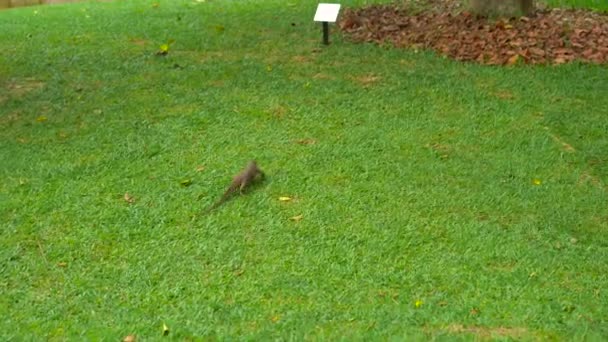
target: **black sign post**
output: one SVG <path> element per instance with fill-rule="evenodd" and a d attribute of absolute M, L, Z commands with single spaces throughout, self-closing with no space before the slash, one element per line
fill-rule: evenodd
<path fill-rule="evenodd" d="M 323 32 L 323 45 L 329 45 L 329 22 L 336 22 L 340 7 L 340 4 L 319 3 L 313 20 L 317 22 L 322 22 Z"/>

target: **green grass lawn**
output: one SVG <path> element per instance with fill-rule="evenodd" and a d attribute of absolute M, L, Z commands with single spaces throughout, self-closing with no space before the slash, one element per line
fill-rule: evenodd
<path fill-rule="evenodd" d="M 334 29 L 331 46 L 320 46 L 320 27 L 312 22 L 315 1 L 157 1 L 133 1 L 24 8 L 0 12 L 0 290 L 1 340 L 118 340 L 131 333 L 146 341 L 162 339 L 163 323 L 170 329 L 168 339 L 316 340 L 321 339 L 371 340 L 438 339 L 600 340 L 608 335 L 608 67 L 588 65 L 492 67 L 458 63 L 430 54 L 345 42 Z M 254 157 L 269 177 L 243 196 L 237 196 L 207 216 L 198 213 L 220 197 L 234 174 Z M 155 56 L 160 45 L 173 40 L 167 56 Z"/>
<path fill-rule="evenodd" d="M 604 0 L 544 0 L 540 0 L 543 2 L 551 6 L 554 6 L 566 8 L 588 8 L 596 10 L 604 11 L 608 11 L 608 2 Z"/>

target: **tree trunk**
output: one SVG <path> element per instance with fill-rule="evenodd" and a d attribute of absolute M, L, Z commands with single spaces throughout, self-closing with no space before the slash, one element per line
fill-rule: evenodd
<path fill-rule="evenodd" d="M 525 15 L 529 15 L 534 12 L 535 7 L 534 0 L 469 0 L 469 7 L 472 12 L 483 15 L 512 16 Z"/>
<path fill-rule="evenodd" d="M 533 13 L 535 9 L 535 5 L 533 0 L 520 0 L 520 6 L 521 14 L 524 15 L 529 15 Z"/>

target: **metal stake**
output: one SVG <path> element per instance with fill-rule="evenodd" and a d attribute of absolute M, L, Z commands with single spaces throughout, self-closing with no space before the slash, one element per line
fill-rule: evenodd
<path fill-rule="evenodd" d="M 329 23 L 327 22 L 322 22 L 323 26 L 323 44 L 328 45 L 329 43 Z"/>

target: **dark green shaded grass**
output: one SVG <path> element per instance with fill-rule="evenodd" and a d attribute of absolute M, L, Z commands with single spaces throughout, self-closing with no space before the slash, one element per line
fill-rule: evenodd
<path fill-rule="evenodd" d="M 320 47 L 320 28 L 311 21 L 315 3 L 215 1 L 197 5 L 187 1 L 162 1 L 157 9 L 142 0 L 18 9 L 0 13 L 2 107 L 0 111 L 0 171 L 2 290 L 3 339 L 118 339 L 132 332 L 144 339 L 160 339 L 163 322 L 175 338 L 319 339 L 436 338 L 598 339 L 606 335 L 608 234 L 606 140 L 608 104 L 605 66 L 573 65 L 550 67 L 493 68 L 453 62 L 429 54 L 350 44 L 334 33 L 331 47 Z M 221 195 L 233 175 L 251 158 L 256 158 L 269 179 L 206 216 L 196 216 Z M 168 39 L 176 40 L 165 58 L 153 54 Z M 126 192 L 136 199 L 131 205 L 122 198 Z M 277 200 L 281 195 L 294 198 L 290 203 Z M 297 140 L 314 139 L 314 144 L 297 144 Z M 302 214 L 300 223 L 289 219 Z"/>

